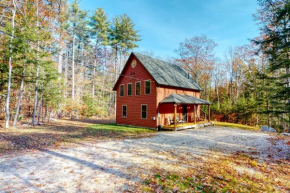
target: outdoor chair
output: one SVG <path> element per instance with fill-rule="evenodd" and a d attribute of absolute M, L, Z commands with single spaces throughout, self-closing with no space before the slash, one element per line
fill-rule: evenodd
<path fill-rule="evenodd" d="M 176 118 L 176 120 L 177 124 L 181 124 L 179 123 L 183 124 L 184 123 L 183 119 L 179 119 L 178 115 Z"/>
<path fill-rule="evenodd" d="M 174 124 L 174 121 L 172 120 L 170 116 L 168 117 L 169 125 Z"/>

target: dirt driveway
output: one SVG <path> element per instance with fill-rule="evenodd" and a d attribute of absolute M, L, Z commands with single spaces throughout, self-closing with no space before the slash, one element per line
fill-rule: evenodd
<path fill-rule="evenodd" d="M 273 141 L 273 136 L 265 133 L 218 127 L 210 127 L 206 128 L 176 132 L 159 132 L 155 136 L 148 138 L 120 140 L 75 144 L 69 147 L 43 150 L 33 150 L 11 155 L 2 155 L 0 158 L 0 192 L 110 192 L 129 191 L 133 188 L 139 186 L 145 176 L 156 170 L 176 171 L 185 170 L 191 167 L 196 167 L 196 161 L 205 161 L 209 158 L 216 158 L 229 155 L 235 152 L 244 152 L 261 159 L 267 159 L 270 157 L 276 159 L 284 158 L 289 155 L 290 149 L 285 140 Z"/>

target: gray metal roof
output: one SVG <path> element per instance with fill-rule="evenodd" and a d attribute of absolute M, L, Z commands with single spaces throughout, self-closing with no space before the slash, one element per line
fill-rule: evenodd
<path fill-rule="evenodd" d="M 137 53 L 133 53 L 143 65 L 152 76 L 159 85 L 173 86 L 176 87 L 191 89 L 197 90 L 201 91 L 202 89 L 180 66 L 157 59 Z"/>
<path fill-rule="evenodd" d="M 162 100 L 160 103 L 167 103 L 184 104 L 195 104 L 204 105 L 208 105 L 212 104 L 212 103 L 202 99 L 187 95 L 176 94 L 172 94 Z"/>

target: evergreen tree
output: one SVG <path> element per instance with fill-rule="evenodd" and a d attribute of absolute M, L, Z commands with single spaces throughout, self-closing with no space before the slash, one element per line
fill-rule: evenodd
<path fill-rule="evenodd" d="M 82 11 L 79 6 L 78 2 L 75 0 L 72 4 L 70 8 L 70 14 L 71 14 L 69 18 L 70 20 L 70 26 L 69 30 L 72 40 L 72 71 L 71 69 L 72 77 L 72 82 L 71 99 L 74 100 L 75 98 L 75 52 L 76 42 L 76 38 L 79 37 L 79 38 L 84 36 L 85 31 L 87 27 L 87 22 L 86 18 L 87 16 L 86 12 Z"/>
<path fill-rule="evenodd" d="M 290 0 L 276 1 L 272 1 L 260 0 L 259 2 L 262 8 L 266 12 L 262 13 L 268 17 L 261 19 L 262 27 L 263 38 L 260 39 L 260 41 L 256 41 L 261 47 L 262 52 L 267 56 L 269 63 L 267 70 L 269 71 L 271 76 L 267 76 L 267 78 L 273 81 L 276 85 L 272 89 L 271 102 L 274 106 L 270 111 L 281 119 L 284 130 L 290 132 L 289 126 L 290 124 L 290 70 L 289 72 L 290 64 L 289 49 L 290 41 L 289 37 L 290 37 Z"/>
<path fill-rule="evenodd" d="M 94 99 L 95 95 L 95 84 L 96 72 L 96 68 L 101 68 L 101 58 L 105 57 L 107 57 L 102 54 L 105 50 L 105 46 L 108 45 L 108 34 L 109 26 L 110 24 L 108 20 L 108 16 L 107 16 L 102 8 L 97 8 L 99 9 L 95 10 L 94 14 L 91 18 L 90 27 L 91 25 L 91 34 L 94 39 L 95 37 L 95 41 L 94 56 L 94 66 L 92 76 L 92 96 Z M 102 85 L 101 88 L 103 88 L 104 81 L 102 81 Z M 104 65 L 102 68 L 103 72 L 104 70 Z"/>

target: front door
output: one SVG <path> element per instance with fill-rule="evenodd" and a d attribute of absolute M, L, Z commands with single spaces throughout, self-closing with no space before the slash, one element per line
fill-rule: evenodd
<path fill-rule="evenodd" d="M 183 121 L 186 122 L 187 122 L 187 105 L 186 104 L 182 106 L 182 111 Z"/>

